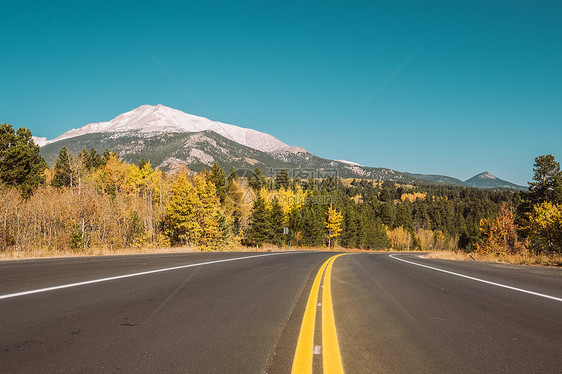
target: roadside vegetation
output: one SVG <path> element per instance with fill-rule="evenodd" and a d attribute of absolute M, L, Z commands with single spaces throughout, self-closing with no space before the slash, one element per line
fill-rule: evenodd
<path fill-rule="evenodd" d="M 13 130 L 11 125 L 0 125 L 0 255 L 4 257 L 43 256 L 66 254 L 133 253 L 186 250 L 204 251 L 276 248 L 328 248 L 355 250 L 417 250 L 453 253 L 461 257 L 470 254 L 473 258 L 511 261 L 521 263 L 540 263 L 559 264 L 562 251 L 562 176 L 559 163 L 550 154 L 535 158 L 533 182 L 527 192 L 499 191 L 440 185 L 402 185 L 387 181 L 343 180 L 333 176 L 299 179 L 296 172 L 284 170 L 268 170 L 265 176 L 259 169 L 242 178 L 232 169 L 227 173 L 216 163 L 207 171 L 195 173 L 183 168 L 173 173 L 163 173 L 144 160 L 131 165 L 109 151 L 99 154 L 94 149 L 72 156 L 65 147 L 61 148 L 55 164 L 49 169 L 27 129 Z"/>

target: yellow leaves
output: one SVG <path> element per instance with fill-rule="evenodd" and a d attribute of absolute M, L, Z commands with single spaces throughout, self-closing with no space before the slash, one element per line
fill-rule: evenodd
<path fill-rule="evenodd" d="M 278 201 L 282 208 L 284 213 L 287 214 L 294 209 L 301 209 L 304 205 L 308 196 L 308 192 L 302 190 L 301 186 L 297 186 L 295 190 L 281 188 L 278 190 L 272 190 L 270 191 L 263 187 L 258 194 L 266 201 L 266 205 L 271 209 L 271 203 L 277 198 Z"/>
<path fill-rule="evenodd" d="M 343 219 L 343 216 L 341 212 L 339 212 L 330 205 L 326 213 L 327 217 L 325 225 L 328 231 L 329 238 L 331 238 L 339 236 L 342 230 L 340 226 Z"/>
<path fill-rule="evenodd" d="M 169 228 L 166 233 L 174 240 L 193 244 L 203 250 L 210 249 L 217 249 L 222 243 L 222 234 L 220 226 L 221 208 L 214 184 L 210 182 L 201 173 L 190 179 L 185 171 L 178 175 L 171 188 L 169 201 L 166 207 L 166 217 Z"/>
<path fill-rule="evenodd" d="M 392 230 L 387 230 L 387 235 L 391 243 L 393 248 L 405 250 L 410 250 L 412 243 L 412 237 L 411 232 L 404 228 L 405 227 L 400 226 Z"/>
<path fill-rule="evenodd" d="M 523 250 L 523 246 L 518 242 L 517 235 L 517 227 L 515 223 L 515 215 L 513 207 L 508 207 L 505 203 L 501 203 L 500 210 L 493 220 L 483 218 L 480 222 L 480 229 L 483 239 L 482 245 L 477 245 L 477 252 L 482 253 L 493 253 L 503 255 L 516 253 Z"/>
<path fill-rule="evenodd" d="M 94 178 L 98 190 L 114 195 L 117 192 L 126 190 L 126 186 L 128 167 L 127 165 L 119 160 L 118 156 L 111 154 L 105 165 L 97 169 L 94 174 Z"/>
<path fill-rule="evenodd" d="M 428 193 L 424 193 L 414 192 L 412 193 L 403 193 L 400 198 L 400 199 L 403 203 L 406 200 L 411 201 L 409 202 L 414 202 L 418 199 L 423 200 L 426 198 L 427 194 Z"/>
<path fill-rule="evenodd" d="M 562 251 L 562 205 L 549 202 L 544 202 L 534 206 L 533 211 L 529 217 L 529 221 L 528 228 L 531 240 L 535 248 L 541 251 L 551 252 Z"/>
<path fill-rule="evenodd" d="M 530 226 L 531 232 L 537 232 L 543 230 L 549 230 L 557 226 L 560 226 L 562 221 L 562 206 L 554 204 L 550 202 L 544 202 L 534 206 L 533 211 L 530 217 Z"/>

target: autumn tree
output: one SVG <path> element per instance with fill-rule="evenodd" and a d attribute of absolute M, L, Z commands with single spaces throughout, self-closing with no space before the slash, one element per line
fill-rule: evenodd
<path fill-rule="evenodd" d="M 341 230 L 341 225 L 343 218 L 342 213 L 333 208 L 331 203 L 326 214 L 326 220 L 325 224 L 328 234 L 328 245 L 330 249 L 335 242 L 334 238 L 340 235 Z"/>
<path fill-rule="evenodd" d="M 517 227 L 515 224 L 515 215 L 513 207 L 508 206 L 503 202 L 498 213 L 494 219 L 483 219 L 480 224 L 483 240 L 482 244 L 478 246 L 477 251 L 481 253 L 493 253 L 502 255 L 519 253 L 523 249 L 522 244 L 518 242 L 517 231 Z"/>
<path fill-rule="evenodd" d="M 533 211 L 529 218 L 529 226 L 531 249 L 540 253 L 562 253 L 562 204 L 556 204 L 546 201 L 534 206 Z"/>
<path fill-rule="evenodd" d="M 170 197 L 166 209 L 167 233 L 174 242 L 181 242 L 198 246 L 201 250 L 218 249 L 222 244 L 224 234 L 221 230 L 221 221 L 220 202 L 213 184 L 202 175 L 195 176 L 193 182 L 189 180 L 187 172 L 182 172 L 173 184 L 170 193 Z"/>

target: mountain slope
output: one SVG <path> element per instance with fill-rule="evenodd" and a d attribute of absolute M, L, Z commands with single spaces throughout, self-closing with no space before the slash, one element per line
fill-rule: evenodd
<path fill-rule="evenodd" d="M 267 175 L 273 176 L 282 168 L 288 169 L 292 177 L 307 178 L 311 176 L 316 178 L 331 175 L 346 178 L 359 178 L 397 181 L 403 183 L 447 184 L 461 186 L 472 186 L 480 188 L 494 188 L 525 189 L 523 187 L 488 176 L 472 178 L 465 182 L 458 179 L 445 176 L 416 174 L 395 171 L 391 169 L 370 167 L 343 160 L 329 160 L 318 157 L 299 147 L 292 147 L 282 142 L 271 135 L 254 130 L 226 124 L 195 116 L 161 105 L 144 105 L 120 115 L 108 122 L 92 123 L 78 129 L 73 129 L 52 140 L 41 138 L 33 138 L 41 148 L 41 153 L 48 163 L 54 163 L 62 146 L 66 147 L 74 154 L 78 154 L 81 150 L 94 148 L 100 153 L 107 149 L 117 152 L 126 162 L 137 162 L 142 158 L 150 161 L 152 165 L 166 171 L 173 170 L 181 166 L 186 166 L 195 171 L 207 168 L 215 161 L 226 169 L 230 168 L 254 170 L 257 166 Z"/>
<path fill-rule="evenodd" d="M 58 137 L 49 141 L 43 138 L 37 138 L 38 145 L 45 145 L 67 139 L 89 134 L 112 133 L 120 137 L 127 137 L 128 132 L 133 132 L 136 136 L 148 138 L 158 134 L 177 133 L 192 133 L 210 130 L 219 134 L 228 139 L 245 146 L 263 151 L 281 150 L 290 147 L 269 134 L 250 129 L 223 123 L 185 113 L 159 104 L 155 106 L 149 105 L 143 105 L 135 109 L 120 115 L 108 122 L 91 123 L 80 128 L 67 131 Z"/>
<path fill-rule="evenodd" d="M 506 189 L 525 190 L 527 187 L 520 186 L 504 180 L 500 179 L 488 172 L 483 172 L 465 181 L 464 184 L 468 186 L 473 187 L 487 189 Z"/>

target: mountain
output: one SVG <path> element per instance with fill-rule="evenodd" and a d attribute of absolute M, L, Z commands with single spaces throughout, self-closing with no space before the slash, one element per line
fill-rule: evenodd
<path fill-rule="evenodd" d="M 54 139 L 49 141 L 44 138 L 37 138 L 40 146 L 68 139 L 90 134 L 110 133 L 118 137 L 125 137 L 131 134 L 144 138 L 149 138 L 159 134 L 182 133 L 192 133 L 210 130 L 228 139 L 251 148 L 266 151 L 273 151 L 290 148 L 288 145 L 268 134 L 251 129 L 223 123 L 185 113 L 159 104 L 155 106 L 149 105 L 143 105 L 135 109 L 120 115 L 108 122 L 92 123 L 77 129 L 73 129 L 66 132 Z"/>
<path fill-rule="evenodd" d="M 524 190 L 528 189 L 526 187 L 520 186 L 504 180 L 498 178 L 490 173 L 486 171 L 475 176 L 465 181 L 464 184 L 470 187 L 473 187 L 487 189 L 505 189 Z"/>
<path fill-rule="evenodd" d="M 48 163 L 54 163 L 62 146 L 67 147 L 71 153 L 78 154 L 81 150 L 94 148 L 100 153 L 107 149 L 115 151 L 127 162 L 137 162 L 142 158 L 150 161 L 152 165 L 166 171 L 173 170 L 181 166 L 188 166 L 191 170 L 198 171 L 209 167 L 213 162 L 217 162 L 226 169 L 233 167 L 243 173 L 243 169 L 254 170 L 257 166 L 266 175 L 275 175 L 278 170 L 284 168 L 290 171 L 292 177 L 307 178 L 311 176 L 316 178 L 331 175 L 347 178 L 359 178 L 397 181 L 403 183 L 429 183 L 436 184 L 468 185 L 460 180 L 446 176 L 414 174 L 395 171 L 391 169 L 364 166 L 350 161 L 324 159 L 307 152 L 304 148 L 287 145 L 273 136 L 265 133 L 192 115 L 161 105 L 143 105 L 106 122 L 93 123 L 66 132 L 52 140 L 34 137 L 35 142 L 41 147 L 41 153 Z M 504 188 L 494 186 L 482 187 L 478 188 Z M 516 186 L 507 182 L 503 182 L 507 185 Z"/>

